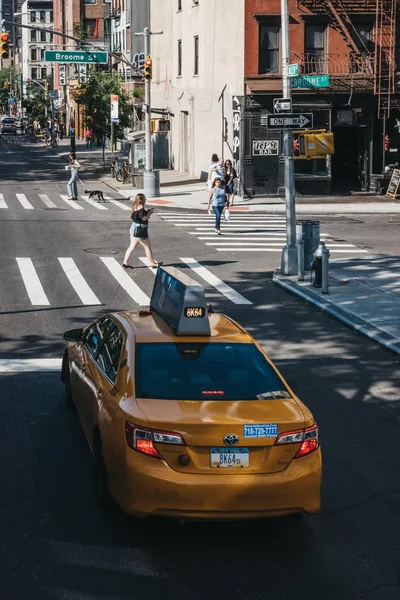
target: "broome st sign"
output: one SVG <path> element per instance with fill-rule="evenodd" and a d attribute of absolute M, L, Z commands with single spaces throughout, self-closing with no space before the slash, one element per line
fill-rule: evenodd
<path fill-rule="evenodd" d="M 95 51 L 91 52 L 81 51 L 59 51 L 45 50 L 45 61 L 48 62 L 71 63 L 79 63 L 106 64 L 108 61 L 108 52 L 99 52 Z"/>

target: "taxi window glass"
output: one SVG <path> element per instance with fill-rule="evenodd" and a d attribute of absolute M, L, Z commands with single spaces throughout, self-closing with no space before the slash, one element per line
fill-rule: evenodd
<path fill-rule="evenodd" d="M 138 343 L 136 347 L 136 397 L 172 400 L 276 400 L 283 398 L 290 397 L 283 384 L 267 361 L 255 346 L 251 344 L 197 343 Z"/>
<path fill-rule="evenodd" d="M 113 382 L 115 381 L 119 363 L 123 342 L 123 336 L 116 325 L 111 332 L 100 350 L 97 358 L 97 362 L 102 371 L 106 374 L 109 379 Z"/>
<path fill-rule="evenodd" d="M 115 326 L 115 322 L 109 317 L 106 317 L 101 319 L 92 326 L 85 332 L 83 340 L 87 350 L 95 357 L 99 349 L 101 344 L 111 330 Z"/>

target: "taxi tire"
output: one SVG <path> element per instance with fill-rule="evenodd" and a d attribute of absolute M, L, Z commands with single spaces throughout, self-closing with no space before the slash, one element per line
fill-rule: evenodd
<path fill-rule="evenodd" d="M 108 487 L 108 480 L 106 467 L 102 452 L 101 440 L 99 434 L 95 434 L 94 443 L 94 469 L 95 489 L 96 503 L 103 511 L 109 511 L 112 505 L 112 501 Z"/>

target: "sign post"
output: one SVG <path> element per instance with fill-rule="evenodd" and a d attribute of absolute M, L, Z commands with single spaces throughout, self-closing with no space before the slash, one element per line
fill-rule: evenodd
<path fill-rule="evenodd" d="M 281 272 L 285 275 L 293 275 L 297 273 L 296 223 L 295 204 L 294 167 L 292 155 L 292 134 L 290 128 L 285 128 L 283 134 L 284 174 L 286 206 L 286 234 L 287 242 L 282 251 L 281 264 Z M 299 64 L 289 65 L 290 56 L 289 23 L 288 0 L 281 0 L 281 25 L 282 47 L 282 69 L 283 97 L 291 102 L 291 82 L 290 77 L 297 75 L 299 71 Z"/>
<path fill-rule="evenodd" d="M 111 95 L 111 99 L 110 97 L 111 103 L 111 152 L 112 162 L 114 159 L 114 123 L 118 123 L 119 121 L 118 95 Z"/>

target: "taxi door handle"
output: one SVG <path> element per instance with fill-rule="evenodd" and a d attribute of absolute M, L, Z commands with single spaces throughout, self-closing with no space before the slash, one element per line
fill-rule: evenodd
<path fill-rule="evenodd" d="M 102 389 L 98 389 L 97 392 L 98 396 L 101 397 L 102 395 Z"/>

